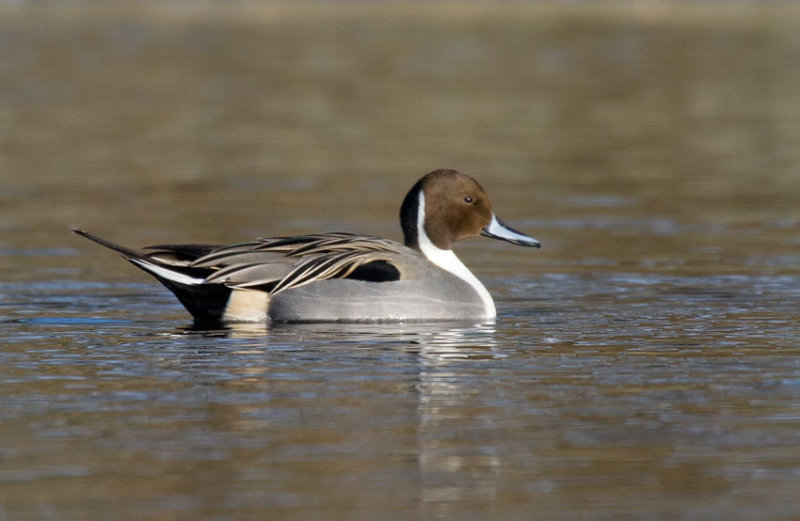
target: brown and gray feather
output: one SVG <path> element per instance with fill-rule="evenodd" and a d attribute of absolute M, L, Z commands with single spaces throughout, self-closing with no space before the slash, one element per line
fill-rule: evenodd
<path fill-rule="evenodd" d="M 359 268 L 391 264 L 396 275 L 386 280 L 397 280 L 403 271 L 403 257 L 408 255 L 407 248 L 399 243 L 382 238 L 341 232 L 333 232 L 290 237 L 271 238 L 219 248 L 195 259 L 188 267 L 210 269 L 211 273 L 206 278 L 207 283 L 219 283 L 234 287 L 263 289 L 272 295 L 321 280 L 351 277 Z"/>

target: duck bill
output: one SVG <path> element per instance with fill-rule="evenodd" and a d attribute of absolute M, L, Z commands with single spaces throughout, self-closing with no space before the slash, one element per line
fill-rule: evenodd
<path fill-rule="evenodd" d="M 494 215 L 493 214 L 491 223 L 482 230 L 481 235 L 510 242 L 517 245 L 529 247 L 541 247 L 540 242 L 535 239 L 516 231 Z"/>

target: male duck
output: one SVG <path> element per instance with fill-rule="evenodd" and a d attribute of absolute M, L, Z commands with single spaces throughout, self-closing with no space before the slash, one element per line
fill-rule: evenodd
<path fill-rule="evenodd" d="M 74 232 L 119 253 L 130 262 L 152 275 L 171 290 L 198 322 L 333 321 L 387 321 L 465 319 L 493 319 L 496 315 L 494 303 L 488 291 L 451 250 L 452 242 L 479 235 L 505 240 L 517 245 L 539 247 L 538 241 L 512 229 L 495 216 L 487 194 L 476 180 L 455 170 L 437 170 L 427 174 L 412 187 L 402 203 L 400 215 L 405 244 L 381 238 L 341 232 L 270 238 L 227 246 L 197 245 L 160 245 L 147 247 L 145 252 L 130 249 L 75 228 Z"/>

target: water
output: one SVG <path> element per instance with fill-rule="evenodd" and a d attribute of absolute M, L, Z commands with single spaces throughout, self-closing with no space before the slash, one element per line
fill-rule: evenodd
<path fill-rule="evenodd" d="M 797 519 L 800 472 L 800 278 L 799 151 L 800 13 L 792 7 L 670 5 L 537 7 L 291 7 L 284 4 L 97 6 L 11 4 L 0 7 L 0 112 L 7 124 L 0 129 L 0 325 L 0 520 L 187 519 Z M 67 232 L 75 224 L 131 246 L 169 241 L 225 242 L 271 235 L 341 229 L 398 238 L 397 206 L 416 178 L 436 167 L 463 168 L 485 184 L 502 219 L 543 241 L 541 252 L 483 239 L 463 242 L 456 251 L 494 294 L 500 318 L 492 324 L 277 325 L 198 332 L 169 293 L 119 258 Z"/>

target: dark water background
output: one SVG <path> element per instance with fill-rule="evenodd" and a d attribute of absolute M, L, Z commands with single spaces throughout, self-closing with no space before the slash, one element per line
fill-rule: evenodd
<path fill-rule="evenodd" d="M 800 102 L 800 10 L 790 4 L 664 3 L 537 5 L 472 4 L 102 3 L 8 2 L 0 11 L 0 520 L 391 519 L 794 520 L 800 518 Z M 540 252 L 478 238 L 460 245 L 458 253 L 494 294 L 500 316 L 495 324 L 310 325 L 193 332 L 187 315 L 166 291 L 122 260 L 67 232 L 75 224 L 132 246 L 170 241 L 231 242 L 263 236 L 346 229 L 398 238 L 397 207 L 416 178 L 439 166 L 463 169 L 485 184 L 501 217 L 544 242 Z"/>

